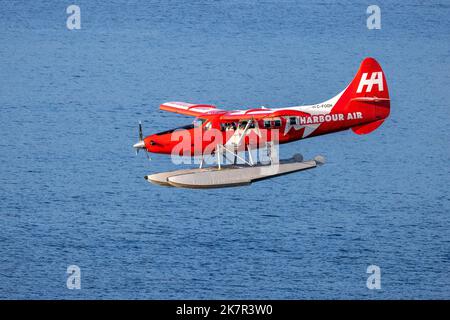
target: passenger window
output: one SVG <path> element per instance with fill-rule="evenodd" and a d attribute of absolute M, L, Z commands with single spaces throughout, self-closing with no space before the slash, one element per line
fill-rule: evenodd
<path fill-rule="evenodd" d="M 274 123 L 275 128 L 276 127 L 280 127 L 281 125 L 281 120 L 275 120 Z"/>
<path fill-rule="evenodd" d="M 269 120 L 264 120 L 264 127 L 266 128 L 270 128 L 271 126 L 271 124 Z"/>
<path fill-rule="evenodd" d="M 290 125 L 296 125 L 297 123 L 297 117 L 290 117 L 290 121 L 289 119 L 290 123 Z"/>

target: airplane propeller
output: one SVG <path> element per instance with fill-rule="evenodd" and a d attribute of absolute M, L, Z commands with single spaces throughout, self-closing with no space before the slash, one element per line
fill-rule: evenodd
<path fill-rule="evenodd" d="M 141 121 L 139 121 L 139 141 L 132 146 L 136 149 L 136 155 L 138 154 L 140 149 L 144 149 L 148 160 L 152 160 L 151 159 L 148 154 L 148 152 L 145 146 L 143 134 L 142 125 Z"/>
<path fill-rule="evenodd" d="M 141 121 L 139 121 L 139 141 L 143 141 L 143 136 L 142 125 Z"/>

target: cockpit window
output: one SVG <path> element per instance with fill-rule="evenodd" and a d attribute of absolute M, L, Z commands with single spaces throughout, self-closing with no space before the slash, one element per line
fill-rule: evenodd
<path fill-rule="evenodd" d="M 194 119 L 193 123 L 194 127 L 201 127 L 204 123 L 206 120 L 207 119 L 197 118 L 195 119 Z"/>
<path fill-rule="evenodd" d="M 239 128 L 241 129 L 245 129 L 245 128 L 247 125 L 248 121 L 244 121 L 246 120 L 242 121 L 239 123 Z"/>

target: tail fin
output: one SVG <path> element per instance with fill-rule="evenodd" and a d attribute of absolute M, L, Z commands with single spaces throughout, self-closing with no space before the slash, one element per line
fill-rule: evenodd
<path fill-rule="evenodd" d="M 390 112 L 390 101 L 388 88 L 385 75 L 379 63 L 374 58 L 365 58 L 362 62 L 356 75 L 352 81 L 343 93 L 338 102 L 340 108 L 336 105 L 342 111 L 349 112 L 361 112 L 363 115 L 363 124 L 356 123 L 352 126 L 352 130 L 357 134 L 366 134 L 371 132 L 378 128 L 388 116 Z"/>
<path fill-rule="evenodd" d="M 348 90 L 351 90 L 353 94 L 353 97 L 376 97 L 378 98 L 389 99 L 389 94 L 386 79 L 383 71 L 379 63 L 375 59 L 371 58 L 365 58 L 362 62 L 358 71 L 353 80 L 349 86 Z"/>

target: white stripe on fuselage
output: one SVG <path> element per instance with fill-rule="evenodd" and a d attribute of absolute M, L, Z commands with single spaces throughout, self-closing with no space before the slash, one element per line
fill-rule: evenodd
<path fill-rule="evenodd" d="M 276 110 L 292 110 L 304 112 L 309 114 L 312 116 L 317 116 L 321 115 L 324 116 L 329 114 L 347 88 L 340 93 L 334 97 L 322 103 L 317 104 L 313 105 L 299 106 L 285 108 L 275 109 Z M 313 133 L 323 122 L 318 123 L 306 124 L 297 124 L 291 125 L 289 121 L 289 117 L 284 117 L 287 119 L 284 134 L 285 136 L 293 127 L 295 131 L 305 128 L 302 137 L 303 139 Z"/>

